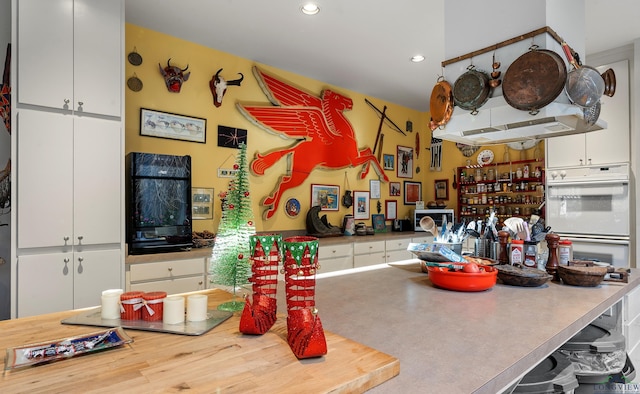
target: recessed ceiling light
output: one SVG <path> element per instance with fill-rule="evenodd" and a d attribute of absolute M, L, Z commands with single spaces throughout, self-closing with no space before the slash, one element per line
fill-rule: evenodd
<path fill-rule="evenodd" d="M 421 62 L 425 60 L 425 57 L 422 55 L 414 55 L 411 59 L 412 62 Z"/>
<path fill-rule="evenodd" d="M 306 3 L 308 4 L 303 5 L 301 9 L 302 12 L 307 15 L 314 15 L 318 13 L 320 9 L 319 8 L 316 4 L 310 3 Z"/>

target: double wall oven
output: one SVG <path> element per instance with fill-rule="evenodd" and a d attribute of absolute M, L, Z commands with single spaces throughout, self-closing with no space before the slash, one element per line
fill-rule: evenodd
<path fill-rule="evenodd" d="M 574 259 L 596 260 L 609 263 L 619 267 L 629 267 L 630 223 L 631 211 L 629 164 L 617 164 L 605 166 L 586 166 L 547 170 L 547 207 L 546 211 L 547 223 L 562 239 L 572 240 Z"/>

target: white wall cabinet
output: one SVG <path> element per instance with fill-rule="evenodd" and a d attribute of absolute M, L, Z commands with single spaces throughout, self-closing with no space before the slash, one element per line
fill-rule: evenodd
<path fill-rule="evenodd" d="M 601 100 L 601 110 L 600 117 L 608 123 L 607 129 L 580 134 L 550 138 L 546 140 L 545 145 L 546 152 L 545 156 L 547 169 L 573 166 L 610 164 L 630 161 L 630 130 L 629 71 L 628 61 L 624 60 L 608 65 L 604 65 L 596 68 L 601 73 L 612 67 L 616 76 L 616 90 L 613 97 L 603 96 Z"/>
<path fill-rule="evenodd" d="M 106 289 L 117 288 L 121 287 L 121 278 L 120 271 L 112 269 L 122 260 L 120 250 L 84 251 L 23 255 L 18 258 L 17 284 L 18 316 L 23 317 L 65 310 L 95 306 L 99 306 L 101 302 L 101 292 Z"/>
<path fill-rule="evenodd" d="M 117 244 L 121 239 L 121 178 L 123 173 L 121 155 L 121 122 L 92 118 L 79 117 L 24 109 L 18 113 L 18 193 L 19 197 L 18 212 L 18 248 L 29 248 L 74 245 Z"/>
<path fill-rule="evenodd" d="M 122 78 L 121 74 L 123 54 L 123 0 L 19 0 L 18 5 L 18 86 L 17 93 L 18 103 L 89 113 L 120 117 L 122 109 Z"/>
<path fill-rule="evenodd" d="M 206 289 L 205 281 L 206 269 L 205 263 L 206 259 L 201 258 L 190 259 L 130 264 L 128 266 L 126 289 L 130 291 L 143 291 L 147 292 L 156 291 L 164 291 L 170 294 L 189 292 Z"/>
<path fill-rule="evenodd" d="M 12 169 L 16 193 L 12 222 L 12 272 L 12 318 L 36 314 L 99 305 L 101 290 L 124 287 L 124 199 L 123 195 L 124 177 L 123 88 L 124 0 L 12 0 L 12 7 L 18 12 L 14 51 L 17 67 L 13 99 L 15 118 L 15 132 L 12 137 L 16 165 Z"/>

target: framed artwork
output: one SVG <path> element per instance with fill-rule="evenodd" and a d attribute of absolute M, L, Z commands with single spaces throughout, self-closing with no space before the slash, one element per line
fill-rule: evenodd
<path fill-rule="evenodd" d="M 359 220 L 368 220 L 370 217 L 370 207 L 369 192 L 365 191 L 354 191 L 353 194 L 354 197 L 353 212 L 354 219 Z"/>
<path fill-rule="evenodd" d="M 219 125 L 218 128 L 218 141 L 217 143 L 219 147 L 223 147 L 239 149 L 238 145 L 241 143 L 247 143 L 247 129 L 242 129 Z"/>
<path fill-rule="evenodd" d="M 388 220 L 393 220 L 397 219 L 397 201 L 395 200 L 385 200 L 385 219 Z"/>
<path fill-rule="evenodd" d="M 140 135 L 202 143 L 206 143 L 206 119 L 159 111 L 143 108 L 140 109 Z"/>
<path fill-rule="evenodd" d="M 416 201 L 421 201 L 422 199 L 421 182 L 408 181 L 404 181 L 404 205 L 416 205 Z"/>
<path fill-rule="evenodd" d="M 192 188 L 192 219 L 213 219 L 213 198 L 214 188 Z"/>
<path fill-rule="evenodd" d="M 401 184 L 398 182 L 390 182 L 389 185 L 389 195 L 392 196 L 400 196 L 401 194 Z"/>
<path fill-rule="evenodd" d="M 447 200 L 449 199 L 448 192 L 448 179 L 444 179 L 442 180 L 435 180 L 434 183 L 435 197 L 436 199 Z"/>
<path fill-rule="evenodd" d="M 383 157 L 383 169 L 386 170 L 394 170 L 394 156 L 390 154 L 384 154 Z"/>
<path fill-rule="evenodd" d="M 311 184 L 311 206 L 320 206 L 321 210 L 334 211 L 339 211 L 339 205 L 340 187 L 336 185 L 331 185 Z"/>
<path fill-rule="evenodd" d="M 381 185 L 380 180 L 370 180 L 370 198 L 373 199 L 378 199 L 381 197 L 381 193 L 380 186 Z"/>
<path fill-rule="evenodd" d="M 385 219 L 385 215 L 381 214 L 373 214 L 372 216 L 371 214 L 372 222 L 372 228 L 373 226 L 375 232 L 386 232 L 387 228 L 386 227 Z"/>
<path fill-rule="evenodd" d="M 413 167 L 414 163 L 413 158 L 413 148 L 397 145 L 397 177 L 402 178 L 413 178 Z"/>

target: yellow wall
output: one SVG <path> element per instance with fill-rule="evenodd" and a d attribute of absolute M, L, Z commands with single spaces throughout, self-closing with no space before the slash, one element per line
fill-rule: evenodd
<path fill-rule="evenodd" d="M 373 147 L 379 124 L 379 116 L 365 103 L 365 97 L 381 110 L 386 104 L 388 117 L 404 129 L 406 121 L 413 121 L 413 131 L 404 136 L 385 125 L 382 129 L 384 136 L 382 153 L 395 155 L 397 145 L 415 147 L 416 133 L 420 138 L 420 152 L 413 165 L 421 170 L 410 180 L 422 182 L 423 200 L 428 201 L 434 200 L 433 180 L 449 178 L 450 188 L 455 167 L 465 165 L 467 158 L 463 156 L 453 143 L 444 141 L 442 169 L 438 172 L 429 170 L 431 133 L 428 127 L 429 113 L 423 113 L 315 80 L 150 30 L 126 24 L 126 54 L 135 49 L 144 59 L 139 67 L 126 62 L 126 80 L 135 74 L 144 83 L 142 91 L 136 92 L 126 89 L 125 152 L 144 152 L 192 156 L 192 187 L 215 188 L 214 220 L 194 220 L 193 226 L 195 231 L 207 230 L 216 232 L 220 216 L 220 202 L 217 193 L 227 190 L 229 178 L 217 178 L 217 168 L 232 168 L 238 150 L 217 146 L 217 126 L 221 125 L 248 130 L 247 157 L 249 162 L 257 152 L 265 152 L 289 145 L 293 142 L 268 133 L 249 122 L 235 107 L 236 102 L 270 105 L 250 69 L 256 65 L 281 79 L 319 95 L 322 90 L 329 88 L 353 99 L 353 110 L 344 113 L 354 128 L 359 147 Z M 270 194 L 280 176 L 286 173 L 286 160 L 283 158 L 262 176 L 250 176 L 251 195 L 257 231 L 305 230 L 305 217 L 310 205 L 310 184 L 328 184 L 340 186 L 342 195 L 346 186 L 345 173 L 351 190 L 369 191 L 369 180 L 378 178 L 372 169 L 366 179 L 359 179 L 360 167 L 337 170 L 314 170 L 303 185 L 285 192 L 276 214 L 269 220 L 262 220 L 264 208 L 260 204 L 261 199 Z M 140 136 L 140 107 L 207 119 L 206 144 Z M 173 64 L 183 68 L 189 65 L 190 77 L 184 84 L 180 93 L 169 93 L 158 68 L 158 63 L 165 66 L 169 57 Z M 221 107 L 214 107 L 208 83 L 214 73 L 223 67 L 221 75 L 228 79 L 236 79 L 240 71 L 245 77 L 241 85 L 228 88 Z M 389 184 L 381 183 L 381 200 L 370 200 L 371 213 L 377 213 L 376 204 L 380 201 L 384 212 L 384 200 L 398 200 L 398 218 L 409 217 L 414 206 L 403 204 L 403 196 L 389 197 Z M 295 197 L 301 202 L 301 213 L 295 218 L 287 217 L 283 204 L 291 197 Z M 343 215 L 352 213 L 352 208 L 340 207 L 340 211 L 326 212 L 330 224 L 341 226 Z M 397 178 L 395 170 L 385 172 L 391 181 L 402 183 L 406 178 Z M 450 189 L 448 207 L 455 208 L 456 192 Z M 491 147 L 498 161 L 502 158 L 504 147 Z M 511 151 L 511 160 L 520 158 L 520 152 Z M 526 152 L 528 158 L 533 158 L 533 150 Z M 475 163 L 477 153 L 468 159 Z"/>

